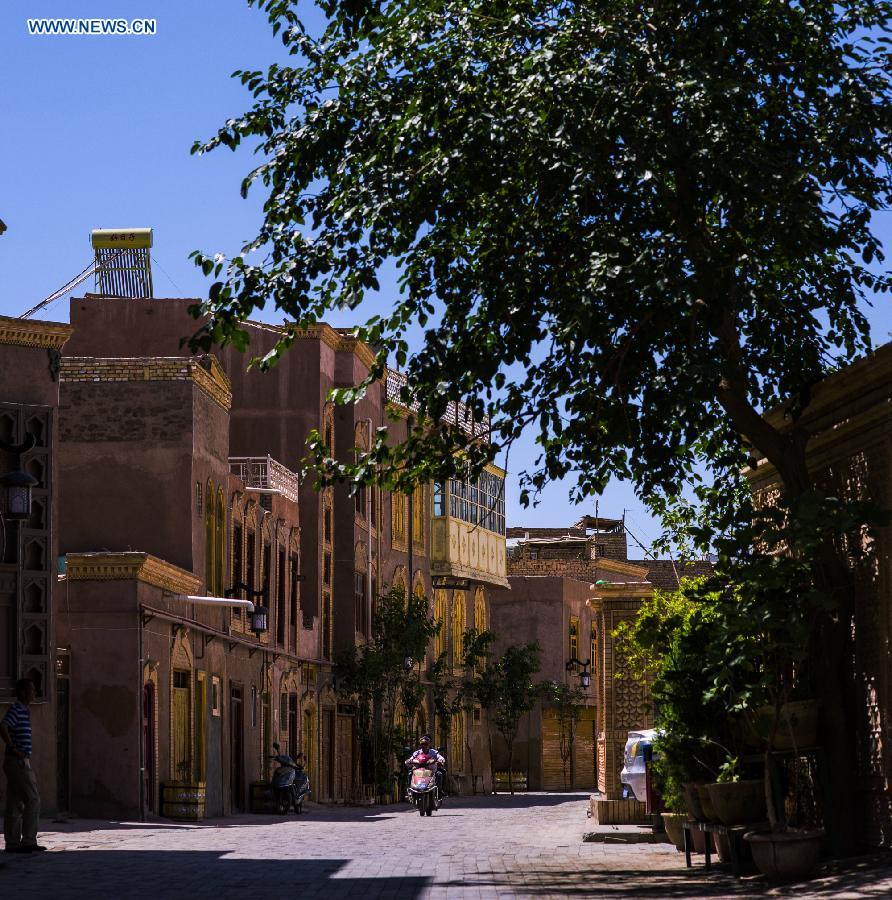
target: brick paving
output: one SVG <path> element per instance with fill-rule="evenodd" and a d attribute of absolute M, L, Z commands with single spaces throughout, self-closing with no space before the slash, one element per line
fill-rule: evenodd
<path fill-rule="evenodd" d="M 433 818 L 421 818 L 406 806 L 364 809 L 313 805 L 302 817 L 240 816 L 192 825 L 160 821 L 144 824 L 75 820 L 65 824 L 47 822 L 40 838 L 53 852 L 31 856 L 4 856 L 0 862 L 0 896 L 71 898 L 185 897 L 222 899 L 239 897 L 419 898 L 559 897 L 656 898 L 788 896 L 870 898 L 892 896 L 892 853 L 863 857 L 803 885 L 771 888 L 753 874 L 739 881 L 719 867 L 707 874 L 701 864 L 687 871 L 683 856 L 667 844 L 582 843 L 582 834 L 593 827 L 585 815 L 587 798 L 578 794 L 535 794 L 515 797 L 453 798 Z"/>

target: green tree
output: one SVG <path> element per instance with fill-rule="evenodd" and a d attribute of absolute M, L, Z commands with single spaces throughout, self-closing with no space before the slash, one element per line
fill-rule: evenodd
<path fill-rule="evenodd" d="M 480 673 L 478 685 L 478 696 L 487 700 L 489 707 L 488 724 L 497 730 L 504 740 L 508 755 L 509 792 L 514 794 L 513 775 L 514 747 L 521 719 L 535 706 L 542 694 L 542 685 L 534 681 L 533 677 L 541 668 L 541 650 L 537 642 L 518 645 L 510 645 Z"/>
<path fill-rule="evenodd" d="M 337 655 L 334 670 L 338 693 L 355 701 L 357 705 L 357 722 L 362 752 L 369 756 L 362 770 L 372 774 L 377 789 L 382 793 L 390 787 L 394 755 L 400 758 L 407 735 L 398 733 L 396 718 L 399 705 L 403 705 L 408 728 L 424 696 L 414 668 L 406 668 L 407 657 L 417 661 L 423 660 L 430 642 L 437 633 L 438 624 L 429 616 L 427 599 L 413 595 L 407 598 L 404 589 L 396 588 L 379 598 L 376 604 L 370 642 L 363 645 L 346 648 Z"/>
<path fill-rule="evenodd" d="M 674 3 L 454 0 L 320 0 L 327 26 L 311 35 L 288 0 L 259 0 L 294 62 L 237 74 L 256 101 L 195 151 L 257 141 L 264 159 L 244 181 L 243 193 L 258 181 L 269 191 L 259 234 L 234 258 L 196 256 L 196 263 L 216 278 L 200 311 L 210 316 L 193 345 L 247 341 L 239 323 L 269 302 L 289 317 L 280 345 L 260 362 L 271 366 L 299 329 L 377 289 L 382 268 L 396 263 L 401 293 L 390 313 L 371 318 L 357 333 L 381 349 L 368 383 L 381 376 L 390 353 L 408 375 L 404 400 L 417 404 L 417 428 L 406 443 L 388 449 L 383 438 L 354 464 L 337 465 L 318 439 L 313 446 L 323 479 L 379 477 L 405 488 L 493 458 L 532 424 L 542 455 L 524 478 L 523 500 L 553 478 L 576 473 L 576 499 L 598 493 L 613 476 L 633 478 L 642 497 L 659 507 L 706 458 L 719 481 L 749 456 L 766 458 L 778 471 L 791 517 L 819 501 L 804 457 L 810 435 L 799 419 L 817 380 L 869 348 L 868 326 L 858 304 L 891 286 L 871 219 L 891 198 L 889 0 L 686 0 Z M 833 771 L 854 771 L 854 720 L 850 682 L 852 594 L 838 540 L 831 537 L 812 560 L 813 585 L 829 599 L 809 635 L 813 658 L 821 660 L 824 739 Z M 487 424 L 493 443 L 471 441 L 456 424 L 430 428 L 454 401 L 465 402 L 474 420 Z M 854 834 L 852 792 L 841 778 L 831 799 L 842 836 Z M 421 346 L 410 354 L 407 329 L 426 328 Z M 787 407 L 786 426 L 765 415 L 778 404 Z M 361 396 L 362 387 L 335 392 L 342 402 Z"/>

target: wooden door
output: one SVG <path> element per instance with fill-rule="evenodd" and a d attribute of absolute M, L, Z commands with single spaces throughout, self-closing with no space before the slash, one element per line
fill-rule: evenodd
<path fill-rule="evenodd" d="M 323 799 L 332 800 L 335 795 L 335 769 L 334 750 L 335 714 L 334 710 L 322 710 L 322 719 L 320 782 Z"/>
<path fill-rule="evenodd" d="M 174 780 L 182 782 L 191 781 L 190 724 L 190 671 L 175 670 L 173 680 L 171 754 L 171 775 Z"/>
<path fill-rule="evenodd" d="M 597 740 L 595 714 L 597 710 L 593 707 L 582 708 L 576 730 L 575 753 L 575 788 L 580 789 L 597 789 Z"/>
<path fill-rule="evenodd" d="M 337 715 L 337 755 L 336 753 L 338 799 L 348 799 L 352 797 L 355 765 L 354 757 L 353 720 L 352 716 L 346 715 Z"/>
<path fill-rule="evenodd" d="M 143 690 L 143 745 L 144 767 L 143 773 L 144 783 L 144 798 L 146 809 L 150 812 L 154 812 L 156 808 L 157 784 L 155 766 L 155 692 L 153 683 L 145 683 Z"/>
<path fill-rule="evenodd" d="M 543 773 L 542 789 L 548 791 L 561 791 L 569 789 L 571 784 L 571 769 L 569 759 L 566 763 L 561 759 L 560 746 L 560 725 L 557 711 L 552 709 L 545 709 L 542 713 L 542 767 Z"/>
<path fill-rule="evenodd" d="M 196 714 L 195 718 L 196 734 L 196 774 L 198 781 L 207 782 L 208 740 L 208 716 L 207 693 L 207 682 L 205 672 L 197 673 L 196 688 Z"/>
<path fill-rule="evenodd" d="M 294 757 L 299 753 L 299 728 L 298 697 L 296 693 L 290 693 L 288 697 L 288 719 L 287 723 L 288 739 L 288 753 Z"/>
<path fill-rule="evenodd" d="M 244 771 L 244 728 L 242 687 L 232 684 L 230 694 L 230 773 L 231 807 L 233 812 L 244 811 L 245 806 Z"/>

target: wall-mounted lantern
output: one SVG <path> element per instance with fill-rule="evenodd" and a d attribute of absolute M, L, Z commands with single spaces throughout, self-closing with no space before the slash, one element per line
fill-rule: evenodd
<path fill-rule="evenodd" d="M 591 683 L 591 675 L 589 668 L 591 664 L 591 660 L 583 662 L 575 657 L 567 662 L 565 668 L 568 672 L 576 670 L 580 680 L 580 684 L 583 690 L 587 690 Z"/>
<path fill-rule="evenodd" d="M 3 493 L 3 512 L 6 518 L 13 520 L 26 520 L 30 518 L 32 509 L 32 489 L 39 484 L 37 479 L 23 471 L 18 470 L 0 476 L 0 487 Z"/>
<path fill-rule="evenodd" d="M 255 590 L 241 582 L 237 582 L 224 592 L 224 597 L 232 597 L 239 593 L 244 592 L 254 603 L 254 610 L 250 613 L 251 621 L 251 630 L 257 635 L 269 631 L 269 608 L 264 602 L 268 596 L 268 583 L 260 590 Z"/>

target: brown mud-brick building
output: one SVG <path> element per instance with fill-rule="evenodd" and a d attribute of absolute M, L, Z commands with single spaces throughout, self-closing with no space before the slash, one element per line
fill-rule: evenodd
<path fill-rule="evenodd" d="M 67 324 L 0 317 L 0 477 L 22 471 L 37 481 L 31 491 L 31 507 L 25 519 L 12 517 L 4 487 L 0 483 L 0 718 L 15 698 L 14 687 L 17 679 L 28 676 L 35 683 L 36 699 L 31 709 L 34 753 L 32 758 L 45 810 L 56 810 L 68 787 L 64 745 L 60 745 L 61 758 L 57 760 L 57 724 L 64 721 L 67 706 L 63 659 L 57 658 L 56 620 L 53 599 L 58 541 L 56 500 L 59 390 L 58 373 L 62 348 L 72 332 Z M 0 779 L 0 807 L 4 802 L 5 779 Z"/>
<path fill-rule="evenodd" d="M 220 707 L 224 809 L 236 808 L 232 785 L 240 780 L 230 761 L 240 740 L 246 748 L 253 732 L 231 733 L 235 712 L 255 687 L 258 693 L 257 749 L 245 753 L 261 760 L 280 724 L 287 719 L 290 744 L 308 753 L 316 800 L 363 801 L 369 790 L 362 784 L 354 709 L 335 694 L 331 667 L 338 649 L 366 640 L 374 611 L 374 598 L 392 585 L 427 596 L 443 628 L 428 660 L 418 663 L 422 681 L 428 664 L 445 649 L 459 659 L 462 630 L 472 624 L 488 627 L 490 589 L 507 585 L 504 528 L 503 472 L 492 466 L 474 485 L 457 479 L 448 485 L 418 487 L 410 497 L 368 488 L 352 495 L 345 486 L 315 491 L 312 476 L 296 476 L 311 431 L 319 431 L 339 459 L 348 459 L 382 427 L 392 441 L 404 439 L 412 412 L 399 402 L 400 375 L 392 372 L 353 407 L 336 407 L 327 399 L 331 388 L 354 385 L 368 375 L 372 351 L 347 333 L 321 324 L 301 334 L 271 372 L 246 371 L 250 357 L 267 354 L 282 332 L 259 322 L 245 325 L 251 343 L 246 357 L 227 347 L 212 358 L 193 358 L 180 343 L 198 326 L 187 310 L 196 300 L 132 299 L 88 295 L 70 302 L 75 338 L 65 377 L 91 379 L 81 368 L 103 367 L 103 383 L 115 390 L 123 366 L 128 384 L 139 376 L 140 367 L 189 365 L 198 380 L 210 374 L 229 394 L 228 410 L 214 437 L 191 442 L 197 456 L 190 463 L 174 449 L 159 470 L 179 459 L 184 472 L 192 465 L 190 505 L 194 535 L 176 517 L 184 481 L 174 489 L 174 496 L 146 500 L 158 504 L 165 537 L 149 544 L 151 527 L 121 522 L 119 552 L 146 552 L 201 579 L 204 590 L 217 596 L 250 573 L 256 590 L 265 585 L 260 509 L 285 481 L 299 509 L 286 551 L 285 616 L 277 616 L 277 553 L 270 550 L 270 653 L 295 655 L 287 690 L 243 676 L 221 680 Z M 435 721 L 431 696 L 412 728 L 435 731 L 450 758 L 454 790 L 471 789 L 490 779 L 482 712 L 456 715 L 447 729 Z M 65 490 L 80 510 L 79 479 L 97 485 L 100 476 L 86 472 L 94 446 L 83 436 L 69 446 L 78 478 Z M 147 414 L 149 431 L 165 427 L 169 413 L 150 403 L 151 388 L 133 410 L 115 409 L 120 429 Z M 195 512 L 203 477 L 205 497 L 211 483 L 220 520 L 206 521 Z M 140 496 L 131 478 L 114 481 L 124 506 Z M 128 450 L 113 436 L 97 457 L 112 461 Z M 190 708 L 193 772 L 202 771 L 193 760 L 201 754 L 193 704 Z M 69 396 L 90 417 L 88 390 L 82 386 Z M 177 677 L 192 690 L 201 669 L 197 662 Z M 197 469 L 225 463 L 236 482 Z M 204 412 L 192 425 L 195 435 L 217 415 Z M 72 531 L 70 552 L 88 552 L 84 541 Z M 262 776 L 263 769 L 245 766 L 245 781 Z M 199 624 L 219 611 L 195 611 Z M 264 703 L 269 706 L 270 729 L 262 727 Z M 264 652 L 246 650 L 257 668 Z M 89 548 L 94 552 L 112 548 L 107 540 Z M 143 743 L 151 742 L 150 725 L 143 724 Z M 237 641 L 219 642 L 238 653 Z M 218 625 L 235 633 L 238 622 Z M 214 554 L 201 552 L 205 538 Z"/>

